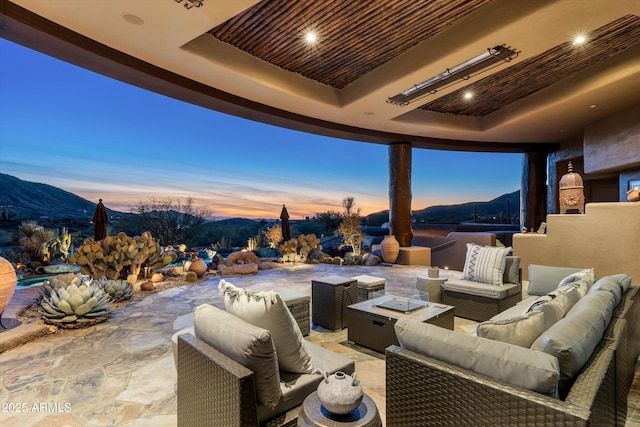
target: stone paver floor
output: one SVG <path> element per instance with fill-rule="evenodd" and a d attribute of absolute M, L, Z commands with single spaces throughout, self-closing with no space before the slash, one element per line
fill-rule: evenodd
<path fill-rule="evenodd" d="M 206 302 L 224 308 L 217 287 L 220 277 L 214 275 L 199 283 L 169 289 L 152 294 L 118 309 L 108 321 L 94 326 L 39 338 L 0 354 L 0 426 L 43 426 L 176 426 L 176 376 L 170 340 L 174 332 L 191 324 L 195 307 Z M 353 276 L 364 274 L 387 278 L 386 290 L 415 289 L 416 274 L 424 274 L 424 267 L 400 266 L 365 266 L 299 265 L 294 267 L 262 271 L 252 276 L 226 276 L 226 280 L 238 286 L 258 290 L 293 289 L 306 294 L 311 294 L 311 279 L 330 275 Z M 384 355 L 347 343 L 346 331 L 331 332 L 316 327 L 307 338 L 356 360 L 356 370 L 366 392 L 375 400 L 384 421 Z M 639 384 L 637 378 L 632 391 L 627 426 L 640 426 Z M 456 318 L 456 328 L 469 332 L 476 323 Z"/>

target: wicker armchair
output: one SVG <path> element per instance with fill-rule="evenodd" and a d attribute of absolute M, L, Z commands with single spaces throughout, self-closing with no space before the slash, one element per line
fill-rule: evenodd
<path fill-rule="evenodd" d="M 249 369 L 241 365 L 190 333 L 185 333 L 178 336 L 177 385 L 177 424 L 182 427 L 187 426 L 295 426 L 303 398 L 315 390 L 322 379 L 322 375 L 281 373 L 285 388 L 299 387 L 298 392 L 292 398 L 284 397 L 273 410 L 257 404 L 254 382 L 254 373 Z M 308 351 L 331 373 L 340 370 L 350 375 L 356 367 L 353 361 L 307 341 Z"/>

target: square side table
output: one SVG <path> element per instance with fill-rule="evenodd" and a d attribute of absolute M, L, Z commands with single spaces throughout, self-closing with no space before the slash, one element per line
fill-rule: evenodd
<path fill-rule="evenodd" d="M 312 310 L 312 323 L 326 328 L 332 330 L 340 330 L 347 326 L 345 310 L 347 306 L 357 302 L 357 280 L 350 278 L 338 276 L 329 276 L 312 280 L 312 292 L 311 296 Z"/>

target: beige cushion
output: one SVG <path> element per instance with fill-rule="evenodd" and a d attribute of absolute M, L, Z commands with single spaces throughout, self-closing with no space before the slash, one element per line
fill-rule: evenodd
<path fill-rule="evenodd" d="M 261 422 L 275 417 L 276 415 L 281 414 L 301 404 L 307 396 L 316 391 L 319 384 L 322 380 L 323 376 L 321 372 L 310 374 L 297 374 L 285 372 L 281 372 L 281 379 L 280 386 L 282 393 L 282 398 L 276 408 L 269 408 L 262 405 L 258 405 L 258 420 Z M 355 371 L 355 362 L 348 358 L 309 341 L 305 341 L 306 347 L 314 362 L 314 366 L 321 371 L 325 371 L 330 374 L 341 371 L 350 375 Z"/>
<path fill-rule="evenodd" d="M 528 268 L 528 278 L 529 282 L 527 292 L 530 295 L 535 295 L 542 296 L 556 289 L 563 280 L 569 276 L 586 269 L 582 268 L 562 267 L 549 266 L 530 264 Z"/>
<path fill-rule="evenodd" d="M 271 334 L 277 353 L 280 370 L 296 373 L 312 373 L 314 369 L 312 363 L 311 358 L 305 347 L 302 333 L 297 323 L 279 294 L 271 291 L 257 292 L 236 287 L 225 280 L 220 280 L 219 289 L 224 296 L 224 303 L 227 311 L 252 324 L 267 329 Z"/>
<path fill-rule="evenodd" d="M 533 303 L 528 311 L 526 312 L 539 311 L 544 314 L 543 325 L 543 329 L 546 330 L 561 319 L 562 319 L 569 309 L 568 304 L 568 298 L 566 293 L 558 293 L 555 297 L 545 296 L 540 298 Z"/>
<path fill-rule="evenodd" d="M 560 386 L 564 388 L 570 384 L 572 380 L 580 371 L 587 362 L 593 351 L 602 338 L 611 313 L 607 316 L 607 307 L 614 297 L 607 292 L 597 292 L 582 298 L 566 316 L 540 335 L 532 345 L 530 349 L 545 352 L 557 358 L 560 366 Z"/>
<path fill-rule="evenodd" d="M 549 295 L 557 296 L 558 294 L 563 293 L 567 296 L 567 307 L 565 313 L 569 311 L 586 293 L 586 284 L 581 280 L 578 282 L 573 282 L 572 284 L 566 285 L 560 287 L 554 291 L 550 292 Z"/>
<path fill-rule="evenodd" d="M 557 398 L 557 388 L 559 373 L 558 360 L 550 355 L 518 346 L 474 336 L 465 335 L 413 319 L 404 318 L 397 321 L 395 325 L 395 331 L 401 347 L 477 373 L 482 374 L 497 380 L 548 395 Z"/>
<path fill-rule="evenodd" d="M 504 284 L 500 286 L 468 280 L 458 279 L 449 279 L 443 284 L 443 288 L 448 291 L 480 296 L 496 299 L 503 299 L 521 292 L 521 286 L 518 284 Z"/>
<path fill-rule="evenodd" d="M 230 358 L 254 372 L 256 395 L 258 402 L 266 406 L 275 407 L 281 398 L 280 379 L 276 351 L 270 333 L 265 329 L 257 327 L 211 305 L 204 304 L 196 308 L 194 320 L 195 336 L 205 342 Z"/>
<path fill-rule="evenodd" d="M 579 282 L 583 282 L 586 284 L 587 290 L 594 284 L 595 280 L 595 272 L 593 268 L 584 269 L 571 274 L 564 278 L 559 282 L 558 287 L 561 287 L 570 284 L 574 284 Z"/>
<path fill-rule="evenodd" d="M 542 312 L 534 311 L 521 316 L 502 320 L 491 320 L 480 323 L 477 328 L 477 336 L 529 348 L 543 331 L 543 324 L 544 316 Z"/>
<path fill-rule="evenodd" d="M 463 272 L 461 279 L 474 281 L 499 286 L 503 284 L 503 279 L 506 262 L 506 255 L 512 252 L 512 247 L 506 247 L 482 246 L 470 243 L 467 243 L 467 250 Z"/>
<path fill-rule="evenodd" d="M 597 281 L 589 290 L 589 293 L 600 291 L 607 291 L 611 293 L 614 297 L 616 307 L 621 301 L 623 292 L 622 288 L 619 284 L 617 278 L 613 276 L 605 276 Z"/>
<path fill-rule="evenodd" d="M 505 256 L 505 268 L 503 278 L 503 283 L 520 283 L 520 256 Z"/>

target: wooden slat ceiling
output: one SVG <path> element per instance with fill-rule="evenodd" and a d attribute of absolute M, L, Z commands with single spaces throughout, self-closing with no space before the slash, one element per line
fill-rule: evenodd
<path fill-rule="evenodd" d="M 432 37 L 491 0 L 385 0 L 336 0 L 318 1 L 296 0 L 264 0 L 208 32 L 213 37 L 283 69 L 322 83 L 337 89 L 341 89 L 371 71 L 426 39 Z M 313 49 L 304 43 L 303 36 L 307 29 L 315 29 L 319 36 L 319 42 Z M 310 48 L 313 56 L 309 59 Z"/>
<path fill-rule="evenodd" d="M 532 94 L 614 55 L 640 42 L 640 16 L 628 15 L 594 31 L 588 35 L 588 43 L 579 47 L 574 46 L 572 42 L 566 42 L 547 51 L 434 100 L 420 107 L 421 109 L 435 112 L 469 116 L 485 116 L 509 104 Z M 463 94 L 472 91 L 474 102 L 465 101 Z"/>

